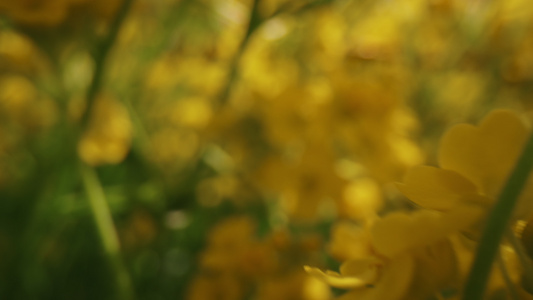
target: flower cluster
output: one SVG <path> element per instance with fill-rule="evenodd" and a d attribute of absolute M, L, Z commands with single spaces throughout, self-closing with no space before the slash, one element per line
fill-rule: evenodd
<path fill-rule="evenodd" d="M 351 289 L 339 299 L 425 299 L 451 291 L 456 294 L 461 291 L 472 260 L 476 244 L 487 215 L 516 163 L 530 131 L 529 123 L 513 111 L 497 110 L 489 114 L 477 127 L 466 124 L 455 125 L 446 132 L 441 140 L 439 152 L 439 167 L 417 166 L 407 172 L 404 182 L 397 185 L 399 189 L 415 206 L 412 212 L 391 212 L 381 218 L 369 220 L 365 228 L 351 228 L 345 223 L 335 229 L 330 249 L 331 253 L 344 261 L 339 273 L 329 271 L 325 273 L 315 268 L 306 267 L 307 272 L 322 278 L 332 286 Z M 489 285 L 493 292 L 508 285 L 510 290 L 521 289 L 520 276 L 523 271 L 518 266 L 516 250 L 507 244 L 502 244 L 499 251 L 501 258 L 499 265 L 500 271 L 494 271 Z M 526 199 L 530 199 L 531 184 L 527 184 L 513 218 L 513 226 L 531 214 L 530 205 Z"/>
<path fill-rule="evenodd" d="M 219 299 L 236 300 L 245 299 L 251 295 L 256 299 L 266 300 L 271 299 L 326 300 L 330 298 L 329 288 L 321 281 L 304 273 L 299 264 L 303 260 L 312 261 L 312 253 L 318 251 L 320 247 L 320 241 L 316 236 L 300 237 L 301 241 L 292 240 L 289 234 L 283 231 L 273 232 L 267 236 L 258 239 L 256 232 L 256 224 L 252 219 L 246 216 L 228 217 L 212 230 L 208 236 L 207 247 L 199 256 L 199 271 L 189 288 L 188 299 L 209 300 Z"/>
<path fill-rule="evenodd" d="M 344 288 L 342 299 L 459 299 L 490 213 L 531 132 L 529 117 L 518 114 L 533 108 L 529 97 L 533 80 L 533 8 L 527 0 L 464 1 L 460 0 L 65 0 L 0 0 L 0 295 L 10 299 L 96 299 L 113 297 L 121 300 L 169 298 L 246 300 L 250 299 L 327 300 Z M 533 253 L 532 178 L 525 183 L 489 279 L 490 299 L 531 297 L 533 275 L 527 255 Z"/>

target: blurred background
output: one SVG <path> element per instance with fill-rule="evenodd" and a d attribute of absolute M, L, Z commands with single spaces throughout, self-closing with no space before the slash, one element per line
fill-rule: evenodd
<path fill-rule="evenodd" d="M 368 218 L 395 209 L 412 207 L 393 186 L 409 167 L 422 163 L 435 164 L 439 138 L 445 129 L 458 122 L 476 122 L 493 108 L 509 108 L 523 113 L 530 108 L 533 83 L 533 6 L 526 0 L 353 0 L 0 0 L 0 294 L 2 299 L 197 299 L 316 300 L 329 299 L 337 292 L 304 273 L 303 264 L 335 269 L 357 245 L 343 244 Z"/>

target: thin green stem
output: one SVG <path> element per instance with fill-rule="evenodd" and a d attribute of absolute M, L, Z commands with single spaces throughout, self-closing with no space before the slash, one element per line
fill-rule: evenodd
<path fill-rule="evenodd" d="M 108 206 L 103 188 L 94 170 L 90 167 L 84 164 L 80 164 L 79 170 L 83 184 L 98 231 L 106 255 L 115 274 L 118 291 L 119 299 L 126 300 L 135 299 L 129 274 L 122 260 L 120 252 L 120 245 L 117 233 L 113 221 L 111 213 Z"/>
<path fill-rule="evenodd" d="M 101 87 L 107 57 L 115 42 L 121 27 L 134 0 L 123 0 L 123 1 L 115 17 L 110 25 L 108 33 L 98 46 L 93 56 L 95 63 L 95 68 L 91 83 L 88 89 L 86 98 L 87 104 L 86 109 L 82 117 L 81 122 L 83 127 L 87 124 L 92 106 L 97 95 Z"/>
<path fill-rule="evenodd" d="M 237 77 L 237 71 L 239 62 L 242 55 L 247 46 L 251 36 L 256 29 L 260 26 L 263 21 L 259 13 L 259 4 L 260 0 L 253 0 L 247 29 L 245 34 L 239 46 L 236 53 L 230 63 L 228 78 L 226 83 L 223 89 L 220 93 L 218 97 L 219 101 L 219 105 L 222 106 L 226 104 L 230 95 L 231 89 Z"/>
<path fill-rule="evenodd" d="M 118 298 L 122 300 L 129 300 L 134 299 L 134 294 L 129 274 L 122 260 L 118 236 L 114 226 L 110 210 L 108 206 L 103 188 L 94 170 L 84 164 L 80 164 L 79 170 L 97 228 L 106 256 L 115 275 Z M 97 95 L 101 88 L 107 58 L 116 40 L 121 27 L 134 0 L 123 0 L 121 5 L 110 25 L 108 33 L 97 47 L 93 55 L 95 66 L 93 77 L 87 92 L 86 99 L 87 107 L 81 119 L 81 129 L 87 125 L 91 111 L 93 105 Z"/>
<path fill-rule="evenodd" d="M 507 227 L 516 203 L 533 167 L 533 133 L 529 138 L 519 159 L 514 169 L 510 175 L 502 191 L 490 213 L 478 247 L 477 251 L 463 294 L 462 299 L 467 300 L 481 300 L 484 294 L 492 264 L 497 254 L 500 241 Z"/>
<path fill-rule="evenodd" d="M 289 3 L 283 5 L 269 17 L 263 17 L 260 15 L 259 6 L 260 0 L 253 0 L 249 18 L 248 27 L 236 53 L 231 61 L 229 65 L 229 72 L 227 81 L 223 88 L 218 96 L 219 105 L 224 106 L 228 101 L 232 87 L 237 78 L 238 64 L 248 44 L 253 33 L 265 22 L 284 12 L 285 9 L 291 5 Z M 303 6 L 298 11 L 300 12 L 322 5 L 330 4 L 333 0 L 318 0 L 310 2 Z"/>

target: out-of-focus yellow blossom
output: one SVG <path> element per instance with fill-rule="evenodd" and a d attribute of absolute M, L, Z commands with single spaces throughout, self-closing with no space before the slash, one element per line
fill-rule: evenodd
<path fill-rule="evenodd" d="M 368 256 L 372 251 L 372 247 L 370 243 L 370 232 L 367 228 L 360 226 L 348 221 L 340 221 L 335 224 L 331 231 L 331 239 L 328 244 L 328 252 L 332 257 L 341 262 Z M 367 225 L 371 225 L 369 221 Z"/>
<path fill-rule="evenodd" d="M 483 74 L 476 72 L 460 71 L 442 74 L 433 79 L 428 85 L 435 93 L 433 105 L 435 106 L 435 110 L 439 112 L 439 116 L 435 116 L 435 119 L 441 118 L 449 122 L 455 122 L 463 120 L 474 114 L 476 109 L 480 104 L 483 99 L 486 81 Z"/>
<path fill-rule="evenodd" d="M 215 116 L 210 131 L 210 135 L 218 135 L 223 148 L 234 159 L 243 174 L 252 174 L 255 187 L 269 195 L 277 194 L 285 211 L 293 218 L 310 220 L 317 219 L 319 211 L 330 211 L 330 217 L 337 211 L 344 215 L 351 213 L 346 208 L 353 197 L 341 197 L 347 181 L 355 178 L 339 178 L 336 165 L 341 159 L 352 158 L 358 162 L 364 170 L 360 175 L 371 176 L 380 184 L 399 178 L 407 167 L 420 163 L 422 153 L 409 137 L 416 127 L 416 119 L 402 106 L 407 94 L 407 80 L 402 78 L 406 75 L 405 68 L 399 65 L 392 68 L 376 65 L 356 71 L 348 70 L 329 70 L 320 75 L 300 78 L 298 73 L 284 72 L 283 76 L 292 76 L 280 86 L 267 83 L 271 79 L 279 82 L 279 77 L 274 70 L 260 68 L 254 71 L 253 64 L 246 63 L 242 83 L 232 101 L 232 120 L 228 122 L 228 109 L 222 114 Z M 293 168 L 303 175 L 293 175 L 287 180 L 281 180 L 280 174 L 287 174 Z M 268 44 L 258 38 L 257 47 L 264 47 L 266 52 L 275 51 Z M 252 48 L 245 54 L 254 57 Z M 251 132 L 245 132 L 242 127 L 249 127 Z M 264 64 L 265 60 L 258 59 L 257 64 Z M 359 214 L 352 209 L 351 215 Z M 379 208 L 378 199 L 374 208 Z M 254 136 L 247 140 L 245 135 Z M 392 87 L 390 81 L 396 82 Z M 321 157 L 322 162 L 315 161 Z"/>
<path fill-rule="evenodd" d="M 424 9 L 428 4 L 424 1 L 396 1 L 385 3 L 369 3 L 368 7 L 359 8 L 359 12 L 353 11 L 352 13 L 357 15 L 353 25 L 348 32 L 349 45 L 350 49 L 348 55 L 354 57 L 365 60 L 369 60 L 386 61 L 390 62 L 400 58 L 402 45 L 409 36 L 406 32 L 410 32 L 418 20 L 423 14 Z"/>
<path fill-rule="evenodd" d="M 291 273 L 263 281 L 259 283 L 257 299 L 262 300 L 276 299 L 285 300 L 328 300 L 332 296 L 328 286 L 322 281 L 299 270 Z"/>
<path fill-rule="evenodd" d="M 241 110 L 232 108 L 230 109 L 225 109 L 218 112 L 205 132 L 205 138 L 218 146 L 215 149 L 223 150 L 216 153 L 224 153 L 224 159 L 219 159 L 222 163 L 224 170 L 237 169 L 241 172 L 249 171 L 253 166 L 257 164 L 264 153 L 264 148 L 265 144 L 262 140 L 259 132 L 260 126 L 259 121 L 252 116 L 248 115 L 249 111 L 241 107 Z"/>
<path fill-rule="evenodd" d="M 3 29 L 0 33 L 0 71 L 20 72 L 31 75 L 39 74 L 39 71 L 43 71 L 48 69 L 47 62 L 32 41 L 26 37 L 14 31 Z"/>
<path fill-rule="evenodd" d="M 206 250 L 202 254 L 200 260 L 201 267 L 210 272 L 233 272 L 236 277 L 239 274 L 245 274 L 248 276 L 259 276 L 266 275 L 276 269 L 278 263 L 276 256 L 269 247 L 255 238 L 255 224 L 249 217 L 235 217 L 227 220 L 215 227 L 208 237 L 208 245 Z"/>
<path fill-rule="evenodd" d="M 49 127 L 55 122 L 57 115 L 57 108 L 55 103 L 50 99 L 40 94 L 32 82 L 25 77 L 21 76 L 7 76 L 5 77 L 0 77 L 0 114 L 3 120 L 3 125 L 12 130 L 18 131 L 24 128 L 26 133 L 38 132 L 38 131 Z"/>
<path fill-rule="evenodd" d="M 219 204 L 224 200 L 230 200 L 235 204 L 243 206 L 251 202 L 249 192 L 241 180 L 239 180 L 236 176 L 228 175 L 222 175 L 202 180 L 197 186 L 196 190 L 197 200 L 201 205 L 208 206 L 215 206 Z"/>
<path fill-rule="evenodd" d="M 405 104 L 412 92 L 414 73 L 401 58 L 402 43 L 407 42 L 393 26 L 400 23 L 402 28 L 410 27 L 424 8 L 423 2 L 402 1 L 398 4 L 387 4 L 386 14 L 395 17 L 390 22 L 380 17 L 382 10 L 377 7 L 371 15 L 379 17 L 376 23 L 370 17 L 365 21 L 350 22 L 343 18 L 347 12 L 335 6 L 322 6 L 304 11 L 301 17 L 316 27 L 301 26 L 291 14 L 282 14 L 262 24 L 251 37 L 239 62 L 238 76 L 226 108 L 220 113 L 213 116 L 213 122 L 208 129 L 211 140 L 222 148 L 235 162 L 235 171 L 247 178 L 253 178 L 252 185 L 264 194 L 280 199 L 282 211 L 293 219 L 314 221 L 318 218 L 337 214 L 361 217 L 361 207 L 356 207 L 355 188 L 346 188 L 347 180 L 357 179 L 340 177 L 336 169 L 337 162 L 344 159 L 354 160 L 363 167 L 360 175 L 381 185 L 400 178 L 406 169 L 421 162 L 422 154 L 411 138 L 417 127 L 417 121 Z M 350 52 L 357 46 L 376 44 L 371 35 L 364 35 L 369 28 L 384 34 L 379 42 L 392 50 L 382 57 L 366 58 L 352 58 Z M 378 196 L 375 203 L 362 210 L 369 214 L 380 208 Z M 358 14 L 356 7 L 350 7 L 350 13 Z M 297 34 L 299 46 L 293 45 Z"/>
<path fill-rule="evenodd" d="M 330 292 L 323 282 L 319 282 L 302 272 L 299 262 L 304 257 L 310 256 L 320 248 L 315 242 L 302 238 L 298 241 L 294 240 L 286 232 L 278 231 L 262 238 L 256 237 L 256 224 L 249 216 L 236 216 L 224 220 L 214 227 L 208 236 L 206 248 L 200 255 L 200 271 L 189 287 L 188 299 L 246 299 L 246 295 L 252 295 L 257 299 L 290 299 L 313 300 L 329 300 Z"/>
<path fill-rule="evenodd" d="M 239 280 L 239 279 L 229 274 L 221 274 L 219 275 L 211 275 L 199 276 L 193 279 L 189 286 L 189 288 L 186 299 L 195 300 L 239 300 L 243 299 L 245 293 L 243 284 Z"/>
<path fill-rule="evenodd" d="M 149 89 L 159 91 L 166 91 L 174 89 L 177 87 L 185 87 L 198 95 L 213 96 L 219 91 L 226 75 L 223 63 L 211 61 L 207 58 L 199 56 L 193 56 L 174 54 L 164 55 L 152 65 L 146 76 L 146 85 Z"/>
<path fill-rule="evenodd" d="M 517 23 L 521 23 L 530 21 L 530 17 L 533 13 L 533 9 L 529 6 L 527 1 L 521 0 L 512 0 L 508 1 L 495 1 L 491 3 L 492 14 L 494 14 L 495 24 L 500 26 L 507 25 L 516 25 Z"/>
<path fill-rule="evenodd" d="M 325 212 L 323 204 L 331 203 L 332 199 L 338 201 L 341 197 L 342 187 L 346 182 L 336 174 L 335 167 L 334 158 L 330 149 L 324 145 L 318 144 L 313 144 L 301 149 L 301 153 L 295 152 L 293 157 L 274 157 L 265 159 L 263 164 L 256 176 L 256 180 L 267 193 L 274 191 L 279 191 L 279 197 L 284 211 L 296 220 L 307 221 L 315 220 L 318 217 L 320 212 Z M 330 213 L 336 214 L 336 210 Z M 333 217 L 325 215 L 324 217 Z"/>
<path fill-rule="evenodd" d="M 378 212 L 383 205 L 383 197 L 380 186 L 373 180 L 369 178 L 361 178 L 359 179 L 355 179 L 348 183 L 344 189 L 342 201 L 339 205 L 340 207 L 340 215 L 345 215 L 351 217 L 349 218 L 364 220 L 370 218 Z"/>
<path fill-rule="evenodd" d="M 267 238 L 269 244 L 277 250 L 285 255 L 290 254 L 299 253 L 299 259 L 300 259 L 306 256 L 312 256 L 318 253 L 323 245 L 323 240 L 321 236 L 315 233 L 303 234 L 299 236 L 292 236 L 285 227 L 280 226 L 272 231 Z M 295 259 L 290 257 L 285 257 L 285 259 Z"/>
<path fill-rule="evenodd" d="M 408 79 L 410 75 L 405 68 L 400 66 L 385 68 L 378 66 L 374 66 L 362 72 L 354 74 L 348 70 L 342 70 L 329 75 L 334 94 L 337 99 L 333 104 L 332 131 L 335 135 L 357 160 L 367 169 L 369 174 L 381 182 L 389 182 L 395 178 L 399 178 L 407 168 L 420 163 L 422 156 L 419 149 L 411 140 L 410 136 L 416 127 L 416 121 L 402 104 L 407 96 Z"/>
<path fill-rule="evenodd" d="M 531 67 L 533 67 L 533 55 L 530 53 L 533 49 L 533 39 L 529 38 L 530 39 L 524 39 L 518 47 L 514 51 L 511 56 L 506 59 L 504 63 L 502 77 L 506 80 L 513 83 L 519 83 L 524 82 L 531 79 L 533 75 L 531 71 Z"/>
<path fill-rule="evenodd" d="M 163 63 L 157 62 L 151 72 L 152 75 L 148 75 L 147 84 L 154 96 L 142 103 L 144 120 L 148 124 L 149 144 L 148 159 L 156 163 L 166 174 L 174 174 L 190 163 L 193 158 L 198 157 L 205 140 L 205 131 L 209 130 L 214 114 L 214 105 L 210 98 L 205 95 L 209 93 L 206 89 L 198 89 L 199 93 L 187 96 L 169 97 L 168 94 L 172 95 L 179 86 L 180 79 L 193 80 L 186 74 L 175 76 L 175 70 Z M 157 80 L 158 76 L 164 76 L 161 78 L 172 78 L 168 81 L 164 80 Z M 188 68 L 181 71 L 186 72 L 193 72 Z M 155 75 L 153 83 L 150 78 Z M 165 73 L 172 71 L 173 74 Z"/>
<path fill-rule="evenodd" d="M 26 146 L 30 140 L 44 136 L 57 120 L 58 113 L 57 104 L 46 95 L 39 91 L 32 80 L 24 76 L 7 73 L 0 76 L 0 186 L 3 187 L 12 184 L 25 177 L 32 166 L 34 158 L 29 155 Z"/>
<path fill-rule="evenodd" d="M 341 265 L 340 273 L 329 271 L 325 273 L 315 268 L 306 267 L 307 271 L 323 279 L 332 286 L 352 290 L 343 295 L 340 299 L 424 299 L 439 292 L 441 289 L 453 287 L 458 266 L 455 252 L 450 242 L 449 238 L 461 230 L 470 226 L 473 220 L 464 217 L 470 215 L 479 216 L 482 210 L 475 206 L 463 206 L 448 214 L 426 210 L 422 210 L 410 213 L 394 212 L 377 221 L 368 227 L 368 233 L 356 232 L 354 236 L 363 238 L 359 242 L 367 246 L 362 246 L 358 249 L 360 256 L 356 258 L 355 253 L 350 253 L 350 258 Z M 355 245 L 348 240 L 349 245 Z M 423 281 L 423 285 L 418 284 Z"/>
<path fill-rule="evenodd" d="M 170 117 L 173 122 L 184 127 L 199 129 L 203 128 L 207 126 L 213 114 L 211 105 L 209 103 L 206 99 L 198 98 L 188 98 L 184 99 L 180 99 L 172 109 L 170 113 L 171 115 Z"/>
<path fill-rule="evenodd" d="M 347 50 L 347 46 L 345 42 L 345 37 L 346 25 L 343 21 L 341 12 L 330 9 L 322 9 L 314 15 L 310 16 L 310 23 L 316 27 L 312 29 L 317 33 L 311 36 L 314 37 L 312 51 L 312 58 L 322 68 L 327 71 L 331 71 L 337 68 L 341 68 L 339 64 L 343 63 L 344 56 Z"/>
<path fill-rule="evenodd" d="M 257 104 L 261 114 L 262 119 L 265 124 L 265 133 L 270 142 L 277 147 L 283 148 L 292 147 L 296 144 L 303 143 L 311 143 L 330 138 L 327 123 L 329 122 L 331 105 L 332 92 L 324 78 L 316 78 L 304 83 L 293 85 L 284 90 L 275 99 L 258 99 Z M 316 122 L 320 120 L 323 122 Z"/>
<path fill-rule="evenodd" d="M 70 0 L 73 2 L 79 2 L 88 5 L 89 9 L 97 16 L 101 17 L 105 19 L 108 19 L 114 15 L 119 7 L 123 0 Z"/>
<path fill-rule="evenodd" d="M 200 141 L 197 133 L 190 129 L 184 128 L 167 127 L 156 131 L 152 135 L 149 142 L 149 159 L 170 172 L 187 164 L 198 152 L 200 144 Z"/>
<path fill-rule="evenodd" d="M 125 158 L 129 151 L 132 137 L 132 126 L 127 109 L 119 102 L 115 99 L 108 96 L 99 96 L 95 101 L 92 109 L 90 119 L 87 130 L 83 134 L 78 143 L 77 149 L 79 157 L 85 162 L 90 165 L 115 164 L 119 163 Z"/>
<path fill-rule="evenodd" d="M 296 85 L 298 75 L 300 71 L 295 61 L 287 57 L 280 56 L 275 53 L 276 49 L 272 47 L 264 37 L 260 36 L 251 41 L 246 51 L 243 55 L 241 62 L 241 75 L 253 91 L 257 92 L 262 98 L 271 99 L 276 97 L 290 86 Z"/>
<path fill-rule="evenodd" d="M 71 0 L 22 0 L 18 1 L 2 0 L 0 3 L 0 13 L 4 13 L 16 22 L 32 25 L 41 25 L 52 26 L 57 25 L 63 21 L 67 16 L 68 8 L 70 4 Z"/>
<path fill-rule="evenodd" d="M 8 77 L 0 78 L 0 95 L 2 110 L 5 115 L 4 118 L 11 118 L 14 120 L 22 121 L 26 117 L 26 113 L 28 109 L 36 100 L 38 96 L 37 91 L 33 84 L 27 79 L 21 76 L 10 76 Z"/>
<path fill-rule="evenodd" d="M 84 112 L 86 108 L 86 102 L 84 98 L 82 97 L 74 97 L 69 100 L 66 108 L 67 120 L 72 123 L 79 122 L 82 117 Z"/>
<path fill-rule="evenodd" d="M 309 1 L 297 0 L 266 0 L 259 2 L 259 10 L 263 18 L 267 18 L 275 13 L 280 12 L 287 13 L 295 10 L 305 5 Z"/>
<path fill-rule="evenodd" d="M 65 21 L 74 10 L 81 9 L 89 12 L 96 16 L 108 18 L 114 14 L 122 1 L 114 0 L 109 1 L 103 0 L 90 1 L 84 0 L 22 0 L 18 1 L 2 0 L 0 3 L 0 12 L 6 15 L 16 23 L 28 26 L 42 26 L 53 27 L 59 25 Z"/>
<path fill-rule="evenodd" d="M 441 140 L 438 159 L 441 168 L 426 166 L 415 167 L 408 172 L 403 183 L 397 186 L 410 200 L 423 207 L 445 211 L 453 208 L 465 201 L 477 201 L 484 205 L 489 205 L 496 199 L 512 168 L 518 159 L 530 130 L 529 124 L 514 112 L 505 110 L 496 110 L 488 115 L 478 127 L 466 124 L 459 124 L 448 130 Z M 533 185 L 528 184 L 522 193 L 520 204 L 516 211 L 522 215 L 528 214 L 530 205 L 524 200 L 530 198 L 533 192 Z"/>

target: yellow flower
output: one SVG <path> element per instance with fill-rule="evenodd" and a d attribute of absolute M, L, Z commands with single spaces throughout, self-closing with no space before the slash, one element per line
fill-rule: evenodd
<path fill-rule="evenodd" d="M 273 299 L 280 300 L 292 300 L 296 299 L 301 300 L 326 300 L 330 299 L 331 293 L 328 286 L 322 281 L 314 277 L 307 274 L 301 270 L 298 270 L 276 277 L 266 279 L 259 282 L 257 292 L 257 300 L 269 300 Z"/>
<path fill-rule="evenodd" d="M 529 125 L 514 112 L 506 110 L 496 110 L 489 114 L 478 127 L 467 124 L 460 124 L 453 127 L 444 135 L 441 141 L 438 159 L 441 168 L 426 166 L 415 167 L 408 171 L 403 184 L 397 184 L 400 191 L 411 200 L 422 207 L 444 211 L 449 210 L 464 202 L 476 202 L 483 205 L 490 205 L 498 195 L 508 175 L 518 159 L 530 130 Z M 533 185 L 529 184 L 522 193 L 521 199 L 530 198 L 533 193 Z M 525 201 L 516 210 L 523 214 L 530 210 L 525 207 Z"/>
<path fill-rule="evenodd" d="M 82 136 L 77 146 L 78 154 L 83 161 L 90 165 L 115 164 L 119 163 L 125 158 L 129 151 L 132 137 L 132 127 L 128 112 L 124 106 L 119 102 L 112 98 L 102 96 L 96 99 L 93 109 L 88 129 Z"/>
<path fill-rule="evenodd" d="M 69 4 L 70 4 L 68 0 L 19 0 L 15 1 L 9 0 L 0 0 L 0 13 L 4 13 L 18 23 L 33 25 L 42 25 L 53 26 L 57 25 L 63 21 L 67 14 Z"/>
<path fill-rule="evenodd" d="M 369 229 L 369 235 L 361 235 L 364 239 L 360 242 L 366 245 L 370 251 L 360 251 L 361 257 L 354 256 L 341 265 L 340 273 L 330 271 L 324 272 L 316 268 L 305 267 L 307 272 L 320 278 L 332 286 L 351 290 L 339 299 L 424 299 L 452 285 L 458 270 L 455 251 L 450 241 L 449 237 L 463 229 L 469 227 L 473 219 L 477 219 L 482 211 L 477 205 L 463 205 L 448 213 L 444 213 L 432 210 L 421 210 L 410 213 L 402 212 L 394 212 L 375 222 Z M 472 214 L 475 218 L 466 218 Z"/>
<path fill-rule="evenodd" d="M 262 165 L 256 174 L 255 181 L 265 192 L 274 191 L 279 195 L 281 210 L 294 220 L 305 222 L 311 222 L 321 218 L 331 217 L 330 212 L 325 207 L 334 207 L 338 204 L 330 199 L 341 199 L 341 190 L 346 182 L 336 174 L 334 166 L 335 159 L 332 146 L 316 143 L 310 143 L 295 153 L 293 158 L 288 159 L 280 155 L 272 156 L 264 160 Z"/>
<path fill-rule="evenodd" d="M 498 196 L 508 176 L 521 153 L 530 130 L 527 122 L 512 111 L 504 110 L 496 110 L 489 114 L 477 127 L 466 124 L 456 125 L 446 132 L 441 141 L 438 159 L 441 168 L 426 166 L 413 167 L 406 175 L 404 183 L 397 185 L 402 193 L 415 203 L 424 208 L 440 211 L 445 215 L 454 214 L 458 208 L 477 207 L 475 216 L 465 213 L 457 215 L 454 222 L 463 222 L 464 227 L 458 230 L 470 238 L 454 242 L 460 271 L 459 278 L 464 278 L 471 265 L 476 242 L 470 239 L 476 236 L 483 217 Z M 519 282 L 519 271 L 514 250 L 503 244 L 500 248 L 500 254 L 506 267 L 512 282 Z M 530 199 L 533 192 L 531 183 L 524 188 L 515 215 L 519 219 L 531 212 L 531 204 L 524 200 Z M 494 292 L 505 287 L 506 282 L 494 271 L 489 282 L 489 289 Z M 390 228 L 388 234 L 394 236 L 396 228 Z M 396 246 L 387 246 L 387 251 L 392 251 Z M 478 227 L 468 227 L 467 222 Z"/>
<path fill-rule="evenodd" d="M 240 217 L 231 217 L 218 224 L 210 233 L 208 237 L 207 249 L 200 255 L 200 266 L 202 270 L 212 273 L 231 273 L 238 277 L 244 276 L 245 278 L 252 279 L 273 273 L 278 267 L 278 257 L 274 249 L 268 242 L 260 241 L 255 237 L 256 231 L 256 225 L 253 219 L 246 216 Z"/>
<path fill-rule="evenodd" d="M 12 130 L 22 128 L 26 129 L 30 132 L 37 132 L 41 129 L 49 128 L 55 121 L 57 113 L 56 105 L 52 99 L 47 98 L 39 92 L 33 82 L 22 76 L 14 76 L 8 76 L 0 77 L 0 109 L 4 125 Z"/>
<path fill-rule="evenodd" d="M 0 69 L 3 72 L 21 72 L 24 74 L 32 74 L 32 77 L 46 72 L 50 66 L 46 58 L 29 38 L 12 30 L 3 29 L 0 33 L 0 59 L 2 62 Z"/>
<path fill-rule="evenodd" d="M 24 0 L 19 0 L 15 1 L 9 0 L 0 0 L 0 12 L 6 15 L 16 23 L 31 26 L 43 26 L 54 27 L 68 21 L 74 15 L 73 10 L 79 9 L 80 12 L 87 13 L 94 16 L 98 16 L 108 18 L 115 14 L 122 1 L 116 0 Z"/>
<path fill-rule="evenodd" d="M 218 274 L 214 276 L 199 276 L 193 279 L 188 288 L 186 299 L 197 300 L 239 300 L 243 299 L 244 289 L 242 282 L 237 278 L 229 274 Z"/>
<path fill-rule="evenodd" d="M 331 231 L 331 239 L 328 245 L 328 254 L 339 261 L 345 261 L 362 257 L 368 256 L 372 254 L 372 247 L 370 243 L 370 229 L 356 225 L 352 222 L 342 221 L 334 225 Z"/>

